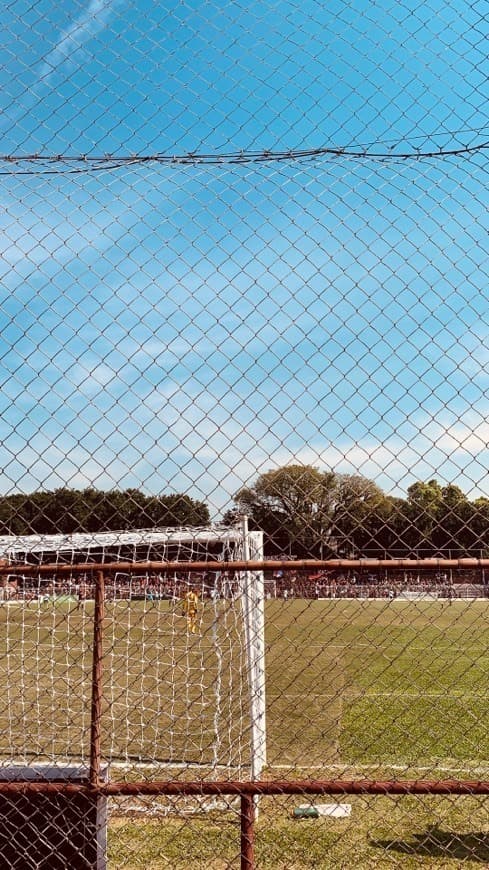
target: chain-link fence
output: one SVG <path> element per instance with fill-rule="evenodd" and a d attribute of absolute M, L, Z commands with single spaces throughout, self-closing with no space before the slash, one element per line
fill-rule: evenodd
<path fill-rule="evenodd" d="M 453 867 L 489 865 L 487 806 L 489 787 L 489 544 L 488 219 L 487 10 L 481 2 L 406 2 L 158 3 L 148 0 L 69 0 L 56 4 L 16 0 L 3 7 L 4 52 L 0 93 L 1 254 L 0 697 L 0 866 L 11 868 L 247 868 Z"/>

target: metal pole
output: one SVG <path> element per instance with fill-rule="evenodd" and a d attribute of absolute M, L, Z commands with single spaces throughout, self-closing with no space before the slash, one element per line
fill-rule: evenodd
<path fill-rule="evenodd" d="M 453 795 L 466 796 L 489 795 L 489 780 L 342 780 L 224 781 L 161 781 L 119 782 L 101 783 L 94 786 L 65 781 L 58 782 L 37 780 L 0 781 L 0 794 L 33 793 L 51 794 L 56 793 L 74 794 L 81 792 L 87 794 L 97 793 L 108 796 L 166 795 L 177 796 L 228 795 L 251 797 L 255 795 L 358 795 Z"/>
<path fill-rule="evenodd" d="M 25 565 L 0 565 L 0 576 L 5 575 L 41 576 L 62 575 L 92 574 L 97 570 L 103 570 L 106 575 L 118 572 L 131 574 L 152 571 L 164 574 L 191 571 L 214 571 L 219 572 L 292 570 L 299 572 L 306 572 L 312 570 L 348 570 L 355 569 L 368 570 L 381 569 L 398 571 L 404 569 L 409 570 L 472 569 L 489 568 L 489 558 L 468 558 L 454 559 L 385 559 L 362 558 L 357 559 L 295 560 L 268 560 L 258 559 L 208 562 L 161 562 L 155 561 L 135 563 L 129 562 L 95 563 L 80 563 L 76 565 L 64 565 L 44 564 L 35 566 Z"/>
<path fill-rule="evenodd" d="M 255 870 L 254 853 L 254 828 L 255 808 L 253 796 L 243 794 L 241 797 L 241 870 Z"/>
<path fill-rule="evenodd" d="M 103 673 L 103 636 L 104 602 L 105 595 L 104 584 L 104 575 L 102 571 L 98 571 L 96 575 L 93 635 L 92 674 L 91 718 L 90 727 L 90 757 L 89 780 L 91 786 L 95 787 L 101 784 L 101 736 L 103 689 L 102 683 Z"/>

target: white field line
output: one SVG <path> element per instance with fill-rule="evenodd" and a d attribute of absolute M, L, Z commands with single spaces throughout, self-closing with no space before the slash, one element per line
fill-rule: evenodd
<path fill-rule="evenodd" d="M 308 650 L 312 651 L 345 650 L 353 650 L 357 648 L 369 648 L 374 651 L 383 652 L 384 657 L 387 658 L 387 650 L 403 649 L 407 652 L 435 652 L 439 650 L 446 653 L 449 648 L 456 655 L 470 656 L 464 646 L 457 646 L 447 640 L 446 644 L 431 644 L 423 646 L 401 643 L 392 643 L 388 646 L 378 647 L 374 644 L 359 642 L 348 644 L 327 643 L 323 644 L 308 644 Z M 88 626 L 85 633 L 75 632 L 72 637 L 67 638 L 65 629 L 60 629 L 59 633 L 62 637 L 63 648 L 69 645 L 71 641 L 85 641 L 82 651 L 87 651 L 92 639 Z M 32 642 L 28 639 L 24 641 L 25 646 L 34 651 L 39 650 L 60 649 L 56 635 L 53 631 L 53 642 Z M 152 643 L 153 648 L 157 651 L 168 651 L 167 646 L 162 642 L 166 637 L 175 638 L 171 632 L 166 633 L 158 632 L 159 641 Z M 471 644 L 470 651 L 472 660 L 476 655 L 478 662 L 482 655 L 489 655 L 489 644 L 477 647 Z M 10 645 L 11 639 L 5 637 L 0 640 L 0 656 L 3 649 Z M 106 657 L 123 658 L 123 652 L 109 652 Z M 15 650 L 7 649 L 10 654 L 15 654 Z M 186 649 L 185 645 L 182 641 L 181 650 Z M 121 644 L 125 643 L 125 638 L 121 638 Z M 478 694 L 463 692 L 464 695 Z"/>
<path fill-rule="evenodd" d="M 382 596 L 378 597 L 368 597 L 364 596 L 350 597 L 342 596 L 335 598 L 303 599 L 289 599 L 289 601 L 305 600 L 305 601 L 338 602 L 345 601 L 361 603 L 368 602 L 380 602 L 389 605 L 395 602 L 414 604 L 430 604 L 438 602 L 443 603 L 464 603 L 466 606 L 472 602 L 484 602 L 489 603 L 488 597 L 472 597 L 462 598 L 434 597 L 406 598 L 398 597 L 390 599 Z"/>
<path fill-rule="evenodd" d="M 242 770 L 238 765 L 234 766 L 227 764 L 200 764 L 189 762 L 159 761 L 145 761 L 141 762 L 128 760 L 129 761 L 113 761 L 109 759 L 107 763 L 110 768 L 123 771 L 140 770 L 145 771 L 159 769 L 173 769 L 177 770 L 200 769 L 205 769 L 210 771 L 221 770 L 235 771 Z"/>
<path fill-rule="evenodd" d="M 456 765 L 439 764 L 435 762 L 430 765 L 421 765 L 410 763 L 352 763 L 326 762 L 322 764 L 308 764 L 304 766 L 306 770 L 341 771 L 347 773 L 352 770 L 373 771 L 381 769 L 399 772 L 414 770 L 421 772 L 436 772 L 482 775 L 489 773 L 489 761 L 482 764 L 462 766 Z M 191 763 L 157 762 L 108 761 L 110 769 L 126 772 L 133 770 L 150 771 L 148 770 L 171 768 L 185 770 L 198 766 Z M 293 770 L 298 765 L 273 763 L 267 766 L 270 770 Z M 208 769 L 231 770 L 235 769 L 229 765 L 219 765 Z"/>
<path fill-rule="evenodd" d="M 321 650 L 326 652 L 330 649 L 347 650 L 359 648 L 369 648 L 374 651 L 383 652 L 386 656 L 386 649 L 395 649 L 400 648 L 410 652 L 415 651 L 423 652 L 440 650 L 445 651 L 449 649 L 458 654 L 469 655 L 464 646 L 457 646 L 452 642 L 447 641 L 446 644 L 430 644 L 423 646 L 401 643 L 391 643 L 387 646 L 379 647 L 372 643 L 358 642 L 347 644 L 328 643 L 324 644 L 308 644 L 307 650 Z M 53 642 L 32 642 L 28 639 L 24 641 L 25 645 L 33 648 L 48 649 L 56 646 L 55 642 L 56 634 L 62 635 L 66 644 L 70 640 L 66 638 L 66 630 L 61 628 L 55 633 L 53 631 Z M 86 633 L 74 632 L 72 638 L 74 640 L 88 639 L 87 642 L 91 643 L 91 634 L 87 627 Z M 470 651 L 475 653 L 481 651 L 489 655 L 489 643 L 478 647 L 471 644 Z M 160 641 L 167 637 L 175 637 L 172 633 L 157 632 Z M 168 649 L 157 642 L 152 645 L 157 649 Z M 0 649 L 8 639 L 4 637 L 0 641 Z M 121 638 L 121 643 L 125 643 L 125 638 Z"/>
<path fill-rule="evenodd" d="M 436 772 L 482 775 L 489 773 L 489 760 L 481 764 L 461 766 L 460 764 L 438 764 L 435 760 L 432 764 L 398 763 L 351 763 L 327 762 L 320 764 L 308 764 L 304 766 L 306 770 L 339 771 L 348 772 L 354 770 L 368 771 L 387 770 L 402 772 L 413 770 L 420 772 Z M 188 770 L 196 767 L 209 769 L 209 771 L 222 770 L 234 771 L 240 769 L 231 765 L 196 765 L 189 762 L 161 762 L 157 760 L 140 762 L 131 760 L 123 761 L 115 761 L 108 758 L 105 763 L 111 769 L 127 772 L 138 770 L 143 771 L 149 771 L 163 769 Z M 267 767 L 271 770 L 293 770 L 298 765 L 273 763 Z M 55 762 L 61 764 L 72 764 L 72 758 Z"/>
<path fill-rule="evenodd" d="M 436 692 L 419 690 L 420 691 L 375 691 L 356 689 L 344 689 L 343 691 L 335 693 L 308 693 L 309 697 L 333 700 L 340 696 L 348 698 L 376 698 L 380 697 L 413 698 L 446 698 L 463 700 L 465 698 L 475 698 L 481 700 L 488 697 L 486 692 L 467 692 L 445 691 L 441 690 Z M 270 690 L 268 696 L 275 699 L 279 697 L 291 699 L 300 699 L 304 700 L 304 692 L 282 692 L 275 694 Z"/>
<path fill-rule="evenodd" d="M 439 649 L 444 651 L 448 648 L 457 652 L 464 652 L 466 648 L 462 645 L 458 646 L 452 641 L 448 640 L 443 642 L 433 643 L 428 643 L 424 645 L 413 644 L 408 642 L 394 641 L 387 639 L 386 643 L 377 644 L 373 642 L 352 641 L 351 643 L 344 643 L 326 642 L 323 644 L 308 644 L 306 649 L 313 650 L 341 649 L 346 650 L 360 648 L 369 648 L 374 651 L 385 652 L 386 649 L 397 648 L 405 649 L 407 651 L 435 651 Z M 489 644 L 481 644 L 478 646 L 472 643 L 469 650 L 481 650 L 489 652 Z"/>
<path fill-rule="evenodd" d="M 435 772 L 482 775 L 489 773 L 489 760 L 485 765 L 469 766 L 464 767 L 458 766 L 439 765 L 436 762 L 430 765 L 426 765 L 391 763 L 353 763 L 349 764 L 333 763 L 327 763 L 315 765 L 307 765 L 306 770 L 320 770 L 325 771 L 329 770 L 340 771 L 347 773 L 352 770 L 363 770 L 367 771 L 390 770 L 398 772 L 413 770 L 430 773 Z M 293 770 L 293 766 L 285 764 L 272 764 L 268 766 L 272 770 Z"/>

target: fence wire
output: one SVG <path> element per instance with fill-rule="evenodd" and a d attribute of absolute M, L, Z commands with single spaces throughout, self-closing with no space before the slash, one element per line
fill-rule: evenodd
<path fill-rule="evenodd" d="M 0 363 L 0 865 L 11 868 L 226 868 L 451 867 L 488 865 L 489 560 L 489 390 L 487 12 L 483 2 L 403 2 L 155 3 L 150 0 L 69 0 L 56 4 L 17 0 L 4 4 L 0 19 L 5 38 L 0 91 L 0 320 L 2 328 Z M 236 782 L 260 784 L 261 795 L 241 802 Z"/>

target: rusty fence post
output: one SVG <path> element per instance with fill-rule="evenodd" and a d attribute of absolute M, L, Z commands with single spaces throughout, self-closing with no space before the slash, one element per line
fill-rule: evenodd
<path fill-rule="evenodd" d="M 255 805 L 253 795 L 247 794 L 241 794 L 241 870 L 255 870 L 254 853 L 254 835 Z"/>

